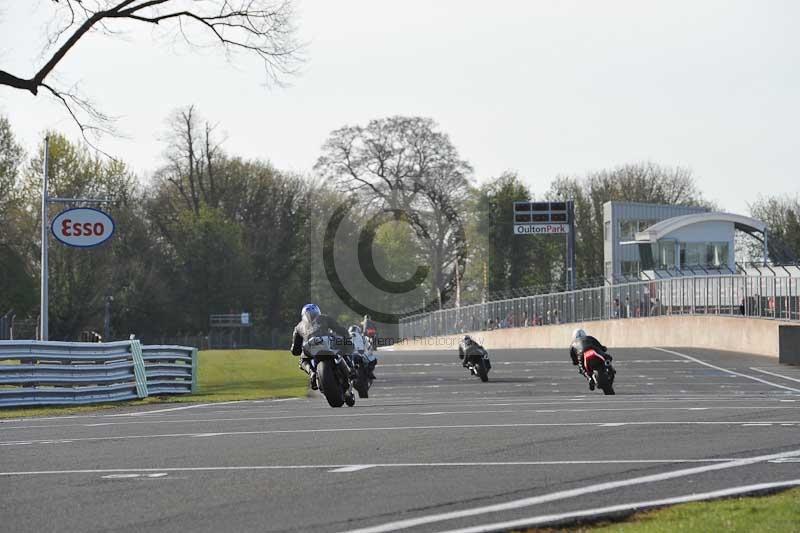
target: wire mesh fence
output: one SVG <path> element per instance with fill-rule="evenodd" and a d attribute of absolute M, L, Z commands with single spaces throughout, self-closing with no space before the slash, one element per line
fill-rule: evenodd
<path fill-rule="evenodd" d="M 715 315 L 753 317 L 792 321 L 800 321 L 800 277 L 786 276 L 718 275 L 681 277 L 602 286 L 574 291 L 506 299 L 419 314 L 400 319 L 399 333 L 401 338 L 423 337 L 511 327 L 528 327 L 602 320 L 636 318 L 666 315 Z"/>

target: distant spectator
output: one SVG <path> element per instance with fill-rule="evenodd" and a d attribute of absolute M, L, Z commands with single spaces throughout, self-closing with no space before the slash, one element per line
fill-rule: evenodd
<path fill-rule="evenodd" d="M 651 310 L 651 315 L 654 316 L 659 316 L 661 313 L 661 305 L 659 299 L 660 298 L 656 298 L 653 303 Z"/>
<path fill-rule="evenodd" d="M 613 304 L 612 314 L 612 318 L 620 318 L 620 303 L 619 299 L 615 298 Z"/>
<path fill-rule="evenodd" d="M 743 316 L 745 315 L 745 300 L 743 297 L 739 306 L 739 314 Z"/>
<path fill-rule="evenodd" d="M 631 305 L 629 297 L 626 297 L 625 299 L 624 314 L 624 318 L 630 318 L 631 316 Z"/>

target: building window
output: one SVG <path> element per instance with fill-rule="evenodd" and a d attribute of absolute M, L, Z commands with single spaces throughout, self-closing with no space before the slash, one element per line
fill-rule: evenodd
<path fill-rule="evenodd" d="M 648 228 L 654 225 L 659 221 L 656 220 L 639 220 L 638 223 L 638 230 L 639 232 L 644 231 Z"/>
<path fill-rule="evenodd" d="M 670 240 L 666 240 L 664 241 L 659 241 L 658 246 L 658 263 L 661 268 L 671 268 L 675 266 L 675 242 Z"/>
<path fill-rule="evenodd" d="M 620 230 L 621 234 L 620 239 L 622 241 L 630 241 L 635 238 L 635 234 L 638 230 L 638 221 L 634 220 L 624 220 L 620 222 Z"/>
<path fill-rule="evenodd" d="M 726 266 L 728 262 L 729 243 L 725 242 L 715 242 L 710 244 L 710 256 L 708 264 L 717 267 Z"/>
<path fill-rule="evenodd" d="M 680 268 L 698 266 L 714 267 L 719 268 L 728 264 L 729 242 L 707 242 L 703 243 L 680 243 Z"/>
<path fill-rule="evenodd" d="M 620 239 L 623 241 L 627 241 L 634 240 L 637 232 L 644 231 L 658 222 L 655 220 L 621 220 L 620 225 L 621 235 Z"/>
<path fill-rule="evenodd" d="M 607 279 L 611 280 L 613 277 L 613 267 L 611 262 L 605 262 L 605 275 Z"/>
<path fill-rule="evenodd" d="M 622 274 L 627 277 L 638 277 L 641 272 L 640 261 L 622 261 L 621 266 Z"/>
<path fill-rule="evenodd" d="M 604 240 L 606 241 L 610 241 L 611 237 L 611 222 L 607 220 L 604 224 Z"/>

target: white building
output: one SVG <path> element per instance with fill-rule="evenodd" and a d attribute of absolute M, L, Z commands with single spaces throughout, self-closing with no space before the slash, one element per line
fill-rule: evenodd
<path fill-rule="evenodd" d="M 607 202 L 604 206 L 604 255 L 606 279 L 613 282 L 622 279 L 638 279 L 642 277 L 661 277 L 658 272 L 685 274 L 701 273 L 711 271 L 732 273 L 736 271 L 734 237 L 736 231 L 742 231 L 754 236 L 766 244 L 767 226 L 762 222 L 745 216 L 728 213 L 710 212 L 705 208 L 621 202 Z"/>

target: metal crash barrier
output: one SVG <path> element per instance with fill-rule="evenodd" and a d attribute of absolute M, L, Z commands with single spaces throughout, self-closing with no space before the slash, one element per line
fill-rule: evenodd
<path fill-rule="evenodd" d="M 48 405 L 77 405 L 128 400 L 168 394 L 189 394 L 197 390 L 197 349 L 179 346 L 142 346 L 138 340 L 103 343 L 81 343 L 20 340 L 16 341 L 0 341 L 0 407 Z"/>
<path fill-rule="evenodd" d="M 400 337 L 407 339 L 513 327 L 531 327 L 592 321 L 676 315 L 711 315 L 748 317 L 800 322 L 800 278 L 790 273 L 785 276 L 718 275 L 680 277 L 609 285 L 587 289 L 494 301 L 408 316 L 400 319 L 399 328 Z"/>

